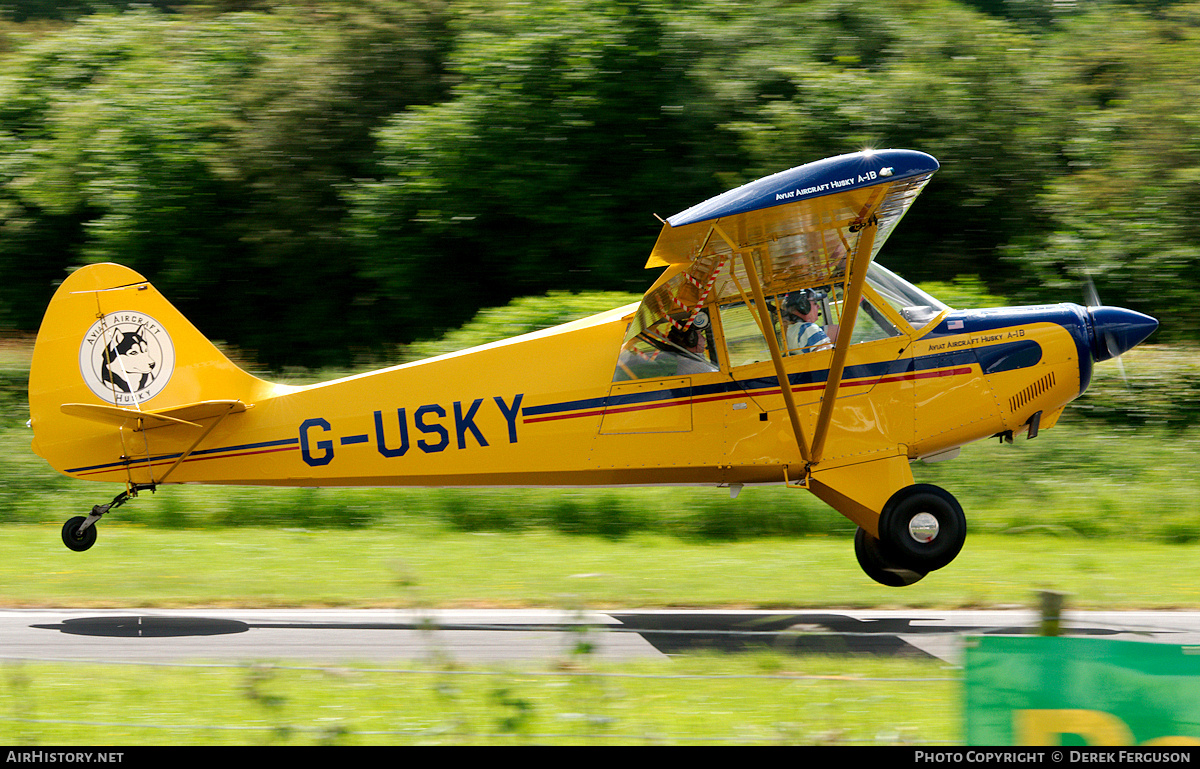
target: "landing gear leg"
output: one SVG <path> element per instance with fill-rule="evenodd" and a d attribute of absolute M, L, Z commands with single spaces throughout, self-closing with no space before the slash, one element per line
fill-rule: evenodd
<path fill-rule="evenodd" d="M 88 516 L 78 516 L 70 518 L 64 525 L 62 529 L 62 539 L 65 546 L 73 551 L 80 552 L 88 550 L 95 542 L 97 538 L 97 530 L 95 525 L 102 516 L 111 510 L 119 507 L 129 500 L 137 496 L 140 491 L 149 490 L 153 492 L 155 488 L 154 484 L 143 485 L 131 484 L 127 489 L 119 494 L 108 504 L 94 506 Z"/>

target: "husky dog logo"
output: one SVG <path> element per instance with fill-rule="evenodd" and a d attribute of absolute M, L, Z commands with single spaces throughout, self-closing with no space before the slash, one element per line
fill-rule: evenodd
<path fill-rule="evenodd" d="M 175 361 L 173 343 L 164 328 L 151 316 L 134 312 L 114 312 L 104 316 L 88 329 L 80 348 L 80 371 L 89 388 L 100 398 L 115 405 L 127 406 L 140 404 L 151 399 L 161 392 L 172 374 Z"/>

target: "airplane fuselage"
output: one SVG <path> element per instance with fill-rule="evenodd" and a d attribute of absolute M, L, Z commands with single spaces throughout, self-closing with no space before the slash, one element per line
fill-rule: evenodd
<path fill-rule="evenodd" d="M 446 356 L 307 387 L 266 385 L 248 411 L 228 417 L 173 473 L 171 482 L 290 485 L 504 486 L 635 485 L 653 483 L 721 485 L 771 483 L 799 477 L 803 466 L 769 361 L 707 373 L 610 383 L 613 362 L 628 324 L 628 307 L 561 327 Z M 1086 311 L 1072 304 L 949 313 L 923 330 L 851 346 L 831 425 L 830 451 L 817 466 L 822 470 L 876 460 L 882 456 L 931 457 L 997 433 L 1020 432 L 1039 411 L 1041 430 L 1053 425 L 1063 406 L 1085 389 L 1091 372 Z M 190 437 L 150 428 L 117 440 L 112 431 L 99 430 L 87 444 L 71 443 L 78 455 L 109 460 L 64 466 L 65 474 L 84 479 L 144 483 L 187 451 Z M 785 359 L 800 416 L 811 431 L 828 371 L 829 353 L 814 352 Z"/>

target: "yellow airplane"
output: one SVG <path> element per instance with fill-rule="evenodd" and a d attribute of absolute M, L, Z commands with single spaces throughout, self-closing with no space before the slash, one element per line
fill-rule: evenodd
<path fill-rule="evenodd" d="M 1065 406 L 1088 386 L 1094 362 L 1112 358 L 1139 343 L 1157 328 L 1157 320 L 1125 309 L 1067 304 L 980 310 L 953 310 L 872 260 L 939 165 L 933 156 L 910 150 L 878 150 L 833 157 L 762 178 L 681 212 L 665 222 L 646 267 L 665 268 L 640 303 L 497 343 L 309 387 L 266 382 L 237 368 L 138 273 L 113 263 L 86 266 L 67 277 L 48 307 L 34 350 L 29 389 L 34 452 L 71 478 L 123 483 L 125 491 L 62 527 L 65 546 L 83 552 L 96 541 L 96 520 L 140 493 L 169 482 L 309 486 L 601 486 L 666 484 L 726 487 L 734 497 L 745 484 L 777 484 L 807 489 L 858 525 L 854 550 L 865 574 L 885 585 L 905 586 L 950 563 L 963 546 L 967 525 L 960 503 L 940 487 L 914 483 L 910 462 L 951 458 L 966 443 L 989 437 L 1033 436 L 1055 424 Z"/>

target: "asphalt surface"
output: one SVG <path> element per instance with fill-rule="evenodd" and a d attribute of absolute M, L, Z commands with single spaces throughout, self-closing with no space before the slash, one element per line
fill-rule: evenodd
<path fill-rule="evenodd" d="M 51 661 L 94 660 L 116 662 L 244 661 L 387 662 L 449 659 L 470 663 L 553 661 L 586 644 L 590 653 L 607 660 L 666 657 L 695 650 L 720 650 L 732 653 L 767 648 L 786 652 L 928 657 L 958 663 L 963 639 L 974 634 L 1037 634 L 1040 618 L 1032 611 L 942 611 L 920 610 L 864 611 L 663 611 L 651 610 L 571 613 L 551 610 L 450 610 L 446 611 L 218 609 L 156 610 L 134 609 L 0 609 L 0 659 Z M 1200 612 L 1139 611 L 1135 612 L 1067 612 L 1061 621 L 1062 634 L 1178 644 L 1200 644 Z"/>

